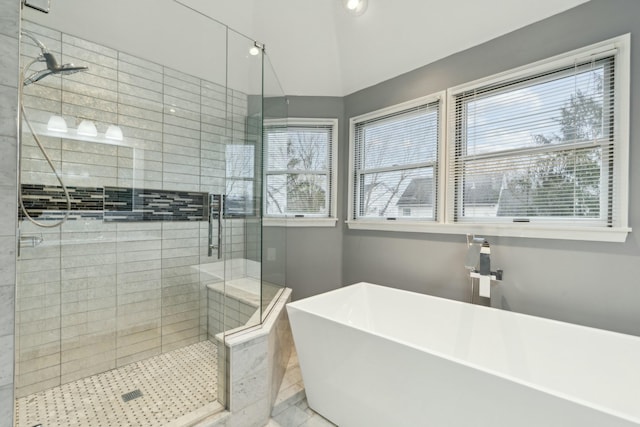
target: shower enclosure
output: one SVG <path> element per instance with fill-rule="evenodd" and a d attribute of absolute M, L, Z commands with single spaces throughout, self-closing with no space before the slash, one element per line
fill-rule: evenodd
<path fill-rule="evenodd" d="M 260 323 L 284 284 L 284 235 L 275 234 L 268 243 L 262 239 L 262 119 L 286 117 L 286 103 L 261 44 L 175 1 L 163 0 L 154 4 L 171 22 L 146 22 L 156 31 L 112 32 L 114 39 L 75 33 L 72 18 L 23 11 L 21 55 L 25 78 L 43 76 L 22 87 L 23 116 L 20 162 L 20 189 L 24 209 L 18 213 L 20 236 L 16 308 L 16 426 L 48 425 L 155 425 L 192 420 L 225 406 L 226 335 Z M 58 73 L 42 61 L 44 49 L 57 60 Z M 266 246 L 278 253 L 263 265 L 262 254 Z M 44 155 L 46 151 L 59 175 L 59 181 Z M 73 6 L 53 2 L 52 8 Z"/>

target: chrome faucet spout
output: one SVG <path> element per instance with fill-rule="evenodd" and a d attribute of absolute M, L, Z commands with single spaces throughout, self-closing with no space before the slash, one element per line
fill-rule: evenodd
<path fill-rule="evenodd" d="M 481 246 L 479 258 L 479 272 L 481 276 L 491 276 L 490 255 L 490 246 L 487 240 L 485 240 Z"/>
<path fill-rule="evenodd" d="M 479 265 L 480 259 L 480 253 L 482 246 L 485 241 L 484 237 L 477 237 L 473 235 L 467 235 L 467 242 L 468 248 L 465 260 L 465 268 L 472 271 L 476 271 Z"/>

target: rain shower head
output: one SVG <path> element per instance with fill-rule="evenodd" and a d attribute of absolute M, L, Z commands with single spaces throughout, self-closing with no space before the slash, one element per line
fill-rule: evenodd
<path fill-rule="evenodd" d="M 71 63 L 59 65 L 54 55 L 50 53 L 45 45 L 31 33 L 23 29 L 22 34 L 30 38 L 40 48 L 41 52 L 40 56 L 37 59 L 37 61 L 46 63 L 47 68 L 36 72 L 30 76 L 24 79 L 24 86 L 34 83 L 52 74 L 71 74 L 82 71 L 88 70 L 88 66 L 76 66 Z"/>
<path fill-rule="evenodd" d="M 89 70 L 87 66 L 75 66 L 72 64 L 64 64 L 55 69 L 46 69 L 36 72 L 27 78 L 24 79 L 23 85 L 26 86 L 30 84 L 34 83 L 50 75 L 57 74 L 72 74 L 77 72 Z"/>
<path fill-rule="evenodd" d="M 24 79 L 24 84 L 25 86 L 38 81 L 52 74 L 61 74 L 66 75 L 88 70 L 88 66 L 76 66 L 71 63 L 60 65 L 51 53 L 43 51 L 40 57 L 42 62 L 46 62 L 48 68 L 36 72 L 27 78 Z"/>

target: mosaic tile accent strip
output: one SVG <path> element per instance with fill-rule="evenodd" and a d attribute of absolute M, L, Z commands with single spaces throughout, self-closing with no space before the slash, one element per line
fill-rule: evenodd
<path fill-rule="evenodd" d="M 104 221 L 201 221 L 207 219 L 205 211 L 207 199 L 207 193 L 125 188 L 117 187 L 105 187 L 105 197 L 104 202 L 105 214 Z"/>
<path fill-rule="evenodd" d="M 67 201 L 62 187 L 54 186 L 27 184 L 22 184 L 22 197 L 25 208 L 31 217 L 35 219 L 59 219 L 63 217 L 67 209 Z M 103 219 L 104 192 L 103 188 L 97 187 L 72 187 L 68 186 L 67 189 L 71 198 L 71 210 L 70 219 L 86 218 Z M 24 213 L 19 208 L 19 219 L 25 219 Z"/>
<path fill-rule="evenodd" d="M 114 187 L 67 187 L 71 198 L 71 213 L 68 219 L 95 219 L 113 222 L 136 221 L 202 221 L 207 220 L 207 193 Z M 66 198 L 61 187 L 29 184 L 22 184 L 22 198 L 29 215 L 35 219 L 46 220 L 54 220 L 61 219 L 67 211 L 67 205 Z M 19 209 L 19 219 L 25 219 L 24 213 Z"/>
<path fill-rule="evenodd" d="M 203 341 L 198 343 L 116 369 L 21 398 L 16 400 L 16 427 L 29 427 L 39 424 L 49 427 L 62 427 L 75 426 L 92 427 L 123 426 L 156 427 L 172 422 L 217 400 L 217 348 L 211 341 Z M 126 402 L 120 397 L 124 394 L 139 389 L 143 396 Z"/>

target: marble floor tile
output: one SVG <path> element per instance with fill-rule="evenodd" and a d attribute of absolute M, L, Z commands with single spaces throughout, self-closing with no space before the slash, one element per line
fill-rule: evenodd
<path fill-rule="evenodd" d="M 271 419 L 265 427 L 336 427 L 336 426 L 309 408 L 304 392 L 304 387 L 296 351 L 293 346 L 283 381 L 275 401 Z"/>
<path fill-rule="evenodd" d="M 308 407 L 307 400 L 305 399 L 292 406 L 291 406 L 276 416 L 271 419 L 281 427 L 336 427 L 336 425 L 327 420 Z"/>

